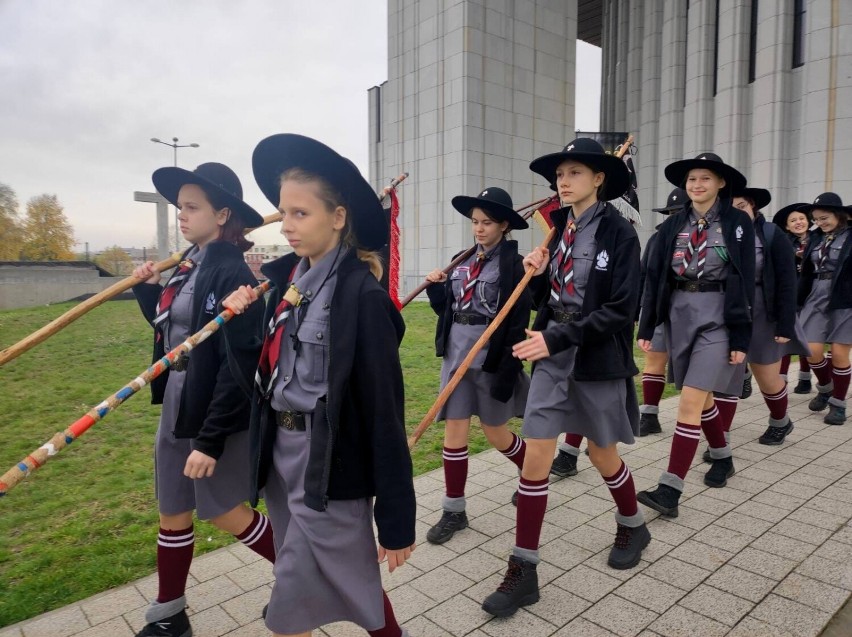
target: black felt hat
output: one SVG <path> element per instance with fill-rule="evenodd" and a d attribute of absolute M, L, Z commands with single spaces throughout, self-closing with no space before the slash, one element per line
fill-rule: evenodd
<path fill-rule="evenodd" d="M 852 206 L 844 206 L 839 195 L 832 192 L 821 193 L 814 201 L 813 204 L 805 204 L 800 211 L 810 213 L 817 209 L 828 210 L 834 212 L 845 212 L 848 214 L 852 213 Z"/>
<path fill-rule="evenodd" d="M 747 181 L 744 175 L 731 166 L 727 165 L 717 154 L 710 152 L 700 153 L 696 158 L 680 160 L 672 163 L 665 167 L 664 173 L 669 182 L 678 187 L 684 187 L 690 170 L 702 168 L 710 170 L 725 180 L 726 186 L 721 191 L 726 194 L 745 188 Z"/>
<path fill-rule="evenodd" d="M 764 208 L 771 202 L 771 195 L 768 190 L 761 188 L 746 187 L 733 191 L 733 196 L 751 199 L 754 203 L 755 212 Z"/>
<path fill-rule="evenodd" d="M 560 164 L 566 161 L 575 161 L 590 167 L 597 172 L 603 172 L 606 176 L 603 190 L 600 194 L 600 199 L 608 201 L 617 198 L 626 192 L 630 184 L 629 172 L 621 159 L 605 152 L 602 146 L 596 141 L 590 138 L 578 138 L 565 146 L 562 151 L 545 155 L 533 160 L 529 166 L 532 171 L 544 177 L 553 188 L 556 181 L 556 170 Z"/>
<path fill-rule="evenodd" d="M 178 195 L 182 186 L 189 184 L 195 184 L 217 192 L 232 212 L 242 218 L 247 228 L 255 228 L 263 225 L 263 217 L 250 206 L 243 201 L 243 193 L 240 180 L 234 172 L 224 164 L 210 162 L 199 165 L 193 172 L 177 167 L 166 167 L 158 169 L 152 174 L 152 180 L 157 191 L 173 205 L 178 206 Z"/>
<path fill-rule="evenodd" d="M 688 204 L 689 200 L 686 191 L 681 188 L 675 188 L 670 192 L 665 206 L 661 208 L 653 208 L 652 211 L 664 214 L 669 214 L 680 211 L 682 209 Z"/>
<path fill-rule="evenodd" d="M 484 189 L 477 197 L 463 196 L 457 196 L 453 198 L 451 203 L 456 210 L 470 219 L 472 213 L 472 209 L 478 207 L 482 209 L 493 219 L 499 222 L 508 221 L 510 229 L 525 229 L 529 227 L 527 222 L 514 210 L 511 196 L 504 190 L 497 187 L 491 187 Z"/>
<path fill-rule="evenodd" d="M 281 184 L 280 179 L 282 174 L 290 168 L 299 168 L 322 177 L 344 198 L 358 246 L 370 250 L 378 250 L 388 242 L 389 230 L 387 220 L 376 193 L 351 161 L 317 140 L 297 134 L 277 134 L 262 140 L 254 150 L 252 160 L 254 176 L 262 192 L 275 207 L 279 206 Z"/>
<path fill-rule="evenodd" d="M 777 212 L 773 217 L 772 221 L 777 225 L 786 231 L 786 226 L 789 216 L 794 212 L 801 212 L 807 216 L 810 222 L 810 211 L 804 208 L 810 205 L 802 201 L 784 207 Z"/>

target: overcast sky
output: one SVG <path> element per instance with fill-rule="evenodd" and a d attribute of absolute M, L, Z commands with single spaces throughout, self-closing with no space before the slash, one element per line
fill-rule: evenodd
<path fill-rule="evenodd" d="M 43 193 L 57 194 L 74 229 L 79 252 L 87 241 L 93 251 L 115 244 L 130 248 L 153 244 L 156 236 L 154 205 L 133 202 L 133 191 L 152 191 L 150 176 L 155 169 L 172 163 L 172 149 L 148 141 L 152 137 L 201 145 L 178 150 L 178 164 L 191 169 L 204 161 L 219 161 L 232 167 L 242 180 L 246 200 L 264 215 L 273 211 L 253 181 L 250 160 L 255 143 L 269 134 L 291 131 L 319 138 L 353 160 L 367 174 L 367 89 L 387 79 L 387 0 L 327 0 L 320 2 L 289 0 L 138 0 L 0 0 L 0 181 L 16 190 L 22 215 L 28 198 Z M 576 128 L 597 131 L 600 76 L 600 49 L 579 42 L 577 86 L 593 87 L 577 94 Z M 254 233 L 252 239 L 260 243 L 275 243 L 277 228 Z"/>

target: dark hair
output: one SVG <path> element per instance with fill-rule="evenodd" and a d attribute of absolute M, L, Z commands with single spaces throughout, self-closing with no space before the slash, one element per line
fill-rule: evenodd
<path fill-rule="evenodd" d="M 224 195 L 217 190 L 201 185 L 202 190 L 213 208 L 217 212 L 227 208 L 229 212 L 229 216 L 224 225 L 220 227 L 218 240 L 236 245 L 243 252 L 247 251 L 255 244 L 245 238 L 244 233 L 246 226 L 244 220 L 231 209 Z"/>

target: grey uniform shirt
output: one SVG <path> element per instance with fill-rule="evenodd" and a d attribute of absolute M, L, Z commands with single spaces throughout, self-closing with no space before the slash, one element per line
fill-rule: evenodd
<path fill-rule="evenodd" d="M 825 241 L 826 237 L 824 236 L 818 245 L 811 252 L 811 259 L 815 265 L 815 272 L 820 273 L 834 272 L 838 264 L 840 251 L 848 238 L 849 232 L 847 227 L 836 234 L 834 239 L 829 247 L 829 253 L 821 269 L 819 266 L 821 248 Z"/>
<path fill-rule="evenodd" d="M 572 252 L 574 279 L 574 293 L 572 297 L 563 286 L 560 297 L 560 303 L 556 303 L 553 297 L 549 297 L 549 305 L 555 309 L 572 312 L 581 311 L 586 287 L 591 269 L 596 266 L 605 269 L 611 256 L 604 251 L 596 254 L 596 242 L 595 237 L 601 218 L 606 206 L 605 202 L 598 202 L 579 217 L 579 221 L 574 218 L 573 209 L 568 215 L 566 223 L 573 220 L 576 227 Z M 557 261 L 555 255 L 552 260 L 550 274 L 552 279 Z"/>
<path fill-rule="evenodd" d="M 707 247 L 704 267 L 701 280 L 708 282 L 720 282 L 726 280 L 728 273 L 727 267 L 729 259 L 720 221 L 719 214 L 720 203 L 718 198 L 704 217 L 707 222 Z M 671 261 L 671 267 L 678 276 L 690 280 L 698 280 L 697 269 L 698 264 L 697 251 L 694 255 L 684 275 L 679 274 L 684 255 L 688 249 L 691 234 L 697 225 L 699 218 L 690 205 L 688 218 L 677 234 L 675 246 Z"/>
<path fill-rule="evenodd" d="M 192 309 L 195 284 L 200 266 L 206 254 L 206 247 L 200 249 L 195 245 L 185 257 L 192 260 L 195 265 L 190 272 L 188 277 L 173 300 L 169 310 L 169 317 L 166 321 L 165 338 L 165 352 L 167 353 L 180 344 L 191 335 L 192 319 Z"/>
<path fill-rule="evenodd" d="M 486 252 L 486 260 L 478 277 L 470 307 L 465 312 L 477 313 L 492 319 L 496 314 L 499 301 L 499 274 L 500 251 L 504 242 L 502 241 Z M 464 262 L 455 268 L 450 276 L 453 295 L 453 311 L 459 311 L 459 300 L 461 296 L 461 290 L 470 268 L 475 262 L 479 246 L 477 246 L 477 252 Z"/>
<path fill-rule="evenodd" d="M 301 305 L 293 310 L 285 325 L 278 362 L 278 374 L 273 389 L 271 405 L 276 411 L 287 411 L 314 412 L 318 399 L 326 395 L 328 390 L 329 332 L 330 306 L 337 278 L 337 266 L 343 259 L 347 249 L 333 250 L 311 268 L 306 258 L 302 259 L 297 266 L 292 282 L 304 296 Z"/>

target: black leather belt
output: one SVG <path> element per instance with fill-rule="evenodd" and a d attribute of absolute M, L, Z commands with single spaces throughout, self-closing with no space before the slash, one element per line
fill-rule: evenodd
<path fill-rule="evenodd" d="M 725 290 L 725 282 L 704 282 L 692 280 L 687 280 L 685 281 L 675 281 L 675 289 L 677 290 L 689 292 L 717 292 Z"/>
<path fill-rule="evenodd" d="M 816 278 L 819 280 L 829 280 L 833 279 L 834 272 L 824 272 L 816 274 Z"/>
<path fill-rule="evenodd" d="M 288 430 L 306 431 L 306 426 L 305 413 L 300 412 L 288 411 L 281 412 L 275 411 L 276 422 L 278 426 Z"/>
<path fill-rule="evenodd" d="M 555 309 L 553 311 L 553 318 L 557 323 L 561 324 L 573 322 L 578 321 L 582 319 L 582 312 L 569 312 L 561 310 Z"/>
<path fill-rule="evenodd" d="M 492 319 L 476 313 L 464 313 L 454 312 L 453 317 L 453 322 L 464 325 L 488 325 Z"/>

